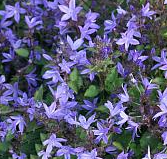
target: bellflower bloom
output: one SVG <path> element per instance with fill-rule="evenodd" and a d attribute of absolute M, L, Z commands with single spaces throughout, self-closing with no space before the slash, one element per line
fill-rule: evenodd
<path fill-rule="evenodd" d="M 120 75 L 124 78 L 126 77 L 128 72 L 125 70 L 120 62 L 118 62 L 117 65 L 117 70 Z"/>
<path fill-rule="evenodd" d="M 47 159 L 51 157 L 50 152 L 46 152 L 42 150 L 43 151 L 38 152 L 38 156 L 41 157 L 42 155 L 42 159 Z"/>
<path fill-rule="evenodd" d="M 79 116 L 79 120 L 80 124 L 79 125 L 83 128 L 87 130 L 88 128 L 89 130 L 90 125 L 96 121 L 95 119 L 95 115 L 97 114 L 92 115 L 91 118 L 90 116 L 86 122 L 86 118 L 82 115 Z"/>
<path fill-rule="evenodd" d="M 129 120 L 129 116 L 123 111 L 120 112 L 120 117 L 123 119 L 119 121 L 116 123 L 121 126 Z"/>
<path fill-rule="evenodd" d="M 19 129 L 19 131 L 22 135 L 24 130 L 24 129 L 26 125 L 26 124 L 22 116 L 18 115 L 20 116 L 10 116 L 10 119 L 7 119 L 7 122 L 10 124 L 8 128 L 10 128 L 8 129 L 12 131 L 13 134 L 16 130 L 17 125 Z"/>
<path fill-rule="evenodd" d="M 125 44 L 125 49 L 127 52 L 130 44 L 133 45 L 138 45 L 139 43 L 139 41 L 133 38 L 134 34 L 134 30 L 133 29 L 129 31 L 124 32 L 126 33 L 121 33 L 122 38 L 117 41 L 116 43 L 117 45 L 121 45 Z"/>
<path fill-rule="evenodd" d="M 165 153 L 159 153 L 153 156 L 155 157 L 152 159 L 166 159 L 167 158 L 167 154 Z"/>
<path fill-rule="evenodd" d="M 26 12 L 26 10 L 20 7 L 20 5 L 18 1 L 17 3 L 16 1 L 15 6 L 7 5 L 5 6 L 6 10 L 6 13 L 5 18 L 10 18 L 14 16 L 15 21 L 18 23 L 19 23 L 20 19 L 20 14 L 25 14 Z"/>
<path fill-rule="evenodd" d="M 59 64 L 60 68 L 61 68 L 62 72 L 67 72 L 65 73 L 70 74 L 71 73 L 71 69 L 70 68 L 74 65 L 76 64 L 73 62 L 67 62 L 67 61 L 63 59 L 62 61 L 63 62 Z"/>
<path fill-rule="evenodd" d="M 165 0 L 164 3 L 165 4 L 167 4 L 167 0 Z"/>
<path fill-rule="evenodd" d="M 58 147 L 58 148 L 62 147 L 61 141 L 62 142 L 66 142 L 67 140 L 62 138 L 58 138 L 57 139 L 56 134 L 52 134 L 49 138 L 50 139 L 45 140 L 43 143 L 44 147 L 45 146 L 47 145 L 46 152 L 50 152 L 49 153 L 52 151 L 53 147 Z"/>
<path fill-rule="evenodd" d="M 117 103 L 115 107 L 113 105 L 110 101 L 107 101 L 107 103 L 105 103 L 105 105 L 109 110 L 110 112 L 110 116 L 113 117 L 119 114 L 123 108 L 122 104 L 121 103 Z"/>
<path fill-rule="evenodd" d="M 56 70 L 56 69 L 53 69 L 46 71 L 43 75 L 42 77 L 45 79 L 50 79 L 51 77 L 52 81 L 48 82 L 48 84 L 57 84 L 59 82 L 63 82 L 63 79 L 60 75 L 59 71 Z"/>
<path fill-rule="evenodd" d="M 125 86 L 122 85 L 123 90 L 124 92 L 124 94 L 119 94 L 118 96 L 122 103 L 130 101 L 129 100 L 129 96 L 127 90 L 127 85 L 123 85 Z"/>
<path fill-rule="evenodd" d="M 161 135 L 162 139 L 163 137 L 164 145 L 167 145 L 167 131 L 165 132 Z"/>
<path fill-rule="evenodd" d="M 5 63 L 13 61 L 15 57 L 15 53 L 13 49 L 11 49 L 10 48 L 9 53 L 2 53 L 3 57 L 4 57 L 6 58 L 2 60 L 2 63 Z"/>
<path fill-rule="evenodd" d="M 62 146 L 57 152 L 57 156 L 64 156 L 64 159 L 71 159 L 71 155 L 76 155 L 74 154 L 79 153 L 83 151 L 83 148 L 82 147 L 74 148 L 70 147 L 72 146 Z"/>
<path fill-rule="evenodd" d="M 121 14 L 126 15 L 127 13 L 127 11 L 123 10 L 119 5 L 117 9 L 118 14 Z"/>
<path fill-rule="evenodd" d="M 96 106 L 98 98 L 96 98 L 92 101 L 94 102 L 91 102 L 87 100 L 83 100 L 84 102 L 84 104 L 82 106 L 83 108 L 89 111 L 88 114 L 92 113 L 95 109 L 96 107 L 97 109 L 97 104 Z"/>
<path fill-rule="evenodd" d="M 67 35 L 67 41 L 70 46 L 72 50 L 77 50 L 82 44 L 84 42 L 83 39 L 79 39 L 73 42 L 73 41 L 70 36 Z"/>
<path fill-rule="evenodd" d="M 44 23 L 40 20 L 38 20 L 40 19 L 36 17 L 32 17 L 32 18 L 28 16 L 25 16 L 25 21 L 29 28 L 32 29 L 38 25 L 42 25 Z M 31 19 L 30 20 L 30 18 L 31 18 Z"/>
<path fill-rule="evenodd" d="M 124 153 L 124 151 L 118 155 L 117 158 L 118 159 L 128 159 L 128 153 Z"/>
<path fill-rule="evenodd" d="M 112 18 L 111 16 L 112 20 L 105 20 L 104 25 L 105 26 L 104 30 L 107 31 L 106 33 L 112 32 L 115 27 L 117 26 L 116 19 L 116 18 L 113 12 L 112 13 Z"/>
<path fill-rule="evenodd" d="M 4 75 L 1 75 L 0 78 L 0 85 L 4 83 L 6 80 Z"/>
<path fill-rule="evenodd" d="M 100 122 L 97 122 L 97 126 L 98 130 L 93 130 L 95 136 L 98 136 L 95 140 L 96 143 L 99 143 L 101 140 L 102 139 L 106 145 L 108 143 L 108 139 L 107 135 L 109 130 L 109 128 L 107 128 L 103 126 L 102 126 Z"/>
<path fill-rule="evenodd" d="M 156 13 L 155 11 L 150 11 L 150 3 L 149 2 L 145 5 L 147 6 L 142 5 L 142 16 L 147 17 L 151 19 L 152 19 L 152 17 L 150 17 Z"/>
<path fill-rule="evenodd" d="M 142 81 L 143 86 L 144 84 L 145 90 L 147 90 L 158 89 L 158 85 L 156 84 L 151 84 L 151 80 L 150 83 L 147 78 L 143 78 Z"/>
<path fill-rule="evenodd" d="M 69 2 L 69 6 L 68 7 L 64 5 L 58 5 L 59 9 L 64 13 L 66 13 L 62 16 L 61 21 L 63 21 L 67 20 L 71 18 L 73 21 L 77 21 L 77 17 L 78 13 L 82 10 L 82 7 L 76 7 L 75 0 L 70 0 Z"/>
<path fill-rule="evenodd" d="M 97 151 L 98 150 L 94 149 L 90 152 L 86 152 L 82 153 L 79 154 L 77 159 L 101 159 L 103 158 L 97 157 Z"/>

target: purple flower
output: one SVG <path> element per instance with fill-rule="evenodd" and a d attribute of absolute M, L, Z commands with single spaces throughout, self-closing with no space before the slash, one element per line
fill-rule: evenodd
<path fill-rule="evenodd" d="M 112 20 L 105 20 L 104 24 L 105 26 L 104 30 L 108 32 L 106 33 L 112 32 L 112 31 L 117 25 L 115 16 L 113 12 L 112 13 Z"/>
<path fill-rule="evenodd" d="M 150 17 L 156 13 L 155 11 L 150 11 L 150 3 L 147 3 L 146 6 L 142 5 L 142 16 L 147 17 L 151 19 L 152 19 L 152 17 Z"/>
<path fill-rule="evenodd" d="M 76 64 L 73 62 L 67 62 L 67 61 L 63 59 L 62 61 L 63 62 L 59 64 L 60 68 L 61 68 L 62 72 L 67 72 L 65 73 L 70 74 L 71 73 L 71 69 L 70 68 L 74 65 Z"/>
<path fill-rule="evenodd" d="M 89 36 L 92 34 L 96 32 L 98 30 L 96 29 L 89 29 L 89 26 L 85 25 L 84 27 L 80 26 L 79 27 L 81 35 L 81 38 L 84 39 L 84 38 L 90 41 L 92 41 L 91 37 Z"/>
<path fill-rule="evenodd" d="M 158 69 L 166 71 L 165 72 L 165 78 L 167 78 L 167 60 L 166 55 L 167 51 L 166 50 L 162 50 L 161 53 L 161 57 L 155 56 L 153 58 L 154 62 L 155 61 L 159 63 L 157 64 L 153 67 L 152 66 L 152 70 L 157 69 L 155 68 L 161 67 Z"/>
<path fill-rule="evenodd" d="M 117 70 L 120 75 L 124 78 L 127 76 L 127 73 L 120 62 L 118 62 L 117 65 Z"/>
<path fill-rule="evenodd" d="M 137 129 L 138 131 L 139 124 L 132 121 L 128 121 L 128 127 L 125 128 L 128 130 L 132 130 L 133 131 L 132 138 L 134 141 L 135 136 L 138 137 L 140 136 L 137 134 Z"/>
<path fill-rule="evenodd" d="M 86 152 L 82 153 L 79 154 L 77 159 L 101 159 L 103 158 L 97 157 L 97 151 L 98 150 L 94 149 L 90 152 Z"/>
<path fill-rule="evenodd" d="M 118 14 L 126 15 L 127 13 L 127 11 L 123 10 L 119 5 L 117 9 Z"/>
<path fill-rule="evenodd" d="M 109 128 L 107 128 L 103 126 L 102 126 L 100 122 L 97 122 L 97 126 L 98 130 L 93 130 L 94 134 L 94 135 L 98 136 L 95 140 L 96 143 L 99 143 L 101 139 L 103 140 L 106 145 L 108 143 L 108 139 L 107 135 L 109 130 Z"/>
<path fill-rule="evenodd" d="M 52 134 L 49 138 L 50 139 L 45 140 L 43 143 L 44 147 L 45 146 L 47 145 L 46 152 L 50 153 L 52 151 L 53 147 L 58 147 L 58 148 L 62 147 L 61 141 L 62 142 L 66 142 L 67 140 L 62 138 L 58 138 L 57 139 L 56 134 Z"/>
<path fill-rule="evenodd" d="M 100 28 L 96 23 L 95 25 L 96 20 L 99 15 L 98 13 L 92 12 L 91 13 L 91 9 L 85 16 L 86 17 L 85 24 L 87 26 L 93 29 L 99 29 Z"/>
<path fill-rule="evenodd" d="M 42 150 L 43 151 L 38 152 L 38 155 L 39 157 L 42 156 L 42 159 L 49 159 L 47 158 L 51 157 L 50 152 L 46 152 Z"/>
<path fill-rule="evenodd" d="M 24 128 L 26 125 L 26 124 L 22 116 L 18 115 L 20 116 L 10 116 L 10 119 L 7 119 L 7 122 L 10 124 L 8 128 L 10 128 L 8 129 L 12 131 L 13 134 L 17 129 L 15 128 L 18 127 L 20 133 L 23 134 Z"/>
<path fill-rule="evenodd" d="M 119 94 L 118 96 L 121 101 L 121 103 L 128 102 L 129 100 L 129 96 L 127 90 L 127 85 L 125 83 L 124 87 L 122 84 L 122 86 L 124 93 L 125 94 Z"/>
<path fill-rule="evenodd" d="M 158 89 L 158 85 L 156 84 L 151 84 L 151 80 L 150 83 L 147 78 L 143 78 L 142 81 L 143 86 L 144 84 L 145 90 L 147 90 Z"/>
<path fill-rule="evenodd" d="M 120 113 L 123 108 L 122 104 L 121 103 L 117 103 L 115 107 L 113 105 L 110 101 L 107 101 L 107 103 L 105 103 L 105 106 L 109 109 L 110 113 L 110 116 L 113 117 Z"/>
<path fill-rule="evenodd" d="M 121 33 L 122 38 L 117 41 L 116 44 L 121 45 L 125 44 L 125 49 L 127 52 L 130 44 L 133 45 L 138 45 L 139 43 L 139 41 L 133 38 L 134 34 L 134 30 L 133 29 L 129 31 L 124 32 L 126 33 Z"/>
<path fill-rule="evenodd" d="M 82 7 L 76 7 L 75 2 L 76 4 L 75 0 L 70 0 L 69 5 L 69 7 L 68 7 L 64 5 L 58 5 L 59 9 L 63 12 L 66 13 L 62 16 L 61 21 L 63 21 L 67 20 L 71 18 L 73 21 L 77 21 L 77 17 L 78 13 L 82 10 Z"/>
<path fill-rule="evenodd" d="M 79 116 L 79 120 L 80 124 L 79 125 L 83 128 L 87 130 L 88 128 L 89 130 L 90 125 L 96 121 L 95 119 L 95 115 L 97 114 L 92 115 L 91 118 L 90 116 L 86 122 L 86 118 L 82 115 Z"/>
<path fill-rule="evenodd" d="M 84 42 L 83 39 L 79 39 L 74 42 L 73 41 L 70 36 L 67 35 L 67 41 L 70 46 L 72 50 L 77 50 L 82 44 Z"/>
<path fill-rule="evenodd" d="M 32 17 L 26 16 L 25 17 L 25 21 L 27 24 L 29 28 L 30 29 L 31 29 L 38 25 L 42 25 L 44 23 L 40 20 L 38 20 L 40 19 L 36 17 L 30 18 Z M 31 18 L 31 20 L 29 19 Z"/>
<path fill-rule="evenodd" d="M 167 0 L 165 0 L 164 3 L 165 4 L 167 4 Z"/>
<path fill-rule="evenodd" d="M 8 29 L 9 25 L 10 27 L 13 22 L 11 21 L 6 21 L 6 19 L 2 19 L 1 21 L 0 19 L 0 29 Z"/>
<path fill-rule="evenodd" d="M 92 82 L 94 80 L 95 76 L 97 73 L 94 72 L 89 69 L 86 69 L 82 71 L 81 74 L 89 74 L 89 78 Z"/>
<path fill-rule="evenodd" d="M 27 157 L 26 154 L 22 153 L 21 152 L 20 156 L 15 153 L 13 153 L 12 156 L 13 159 L 25 159 Z"/>
<path fill-rule="evenodd" d="M 165 153 L 159 153 L 155 155 L 154 154 L 154 159 L 166 159 L 167 158 L 167 154 Z"/>
<path fill-rule="evenodd" d="M 161 135 L 163 139 L 164 143 L 164 145 L 167 145 L 167 131 L 165 132 Z"/>
<path fill-rule="evenodd" d="M 129 120 L 129 116 L 123 111 L 120 112 L 120 117 L 123 119 L 119 121 L 116 123 L 121 126 Z"/>
<path fill-rule="evenodd" d="M 25 14 L 26 12 L 26 10 L 20 7 L 20 5 L 18 1 L 17 3 L 16 1 L 15 6 L 7 5 L 5 6 L 6 10 L 5 18 L 10 18 L 14 16 L 14 18 L 17 23 L 19 23 L 20 19 L 20 14 Z"/>
<path fill-rule="evenodd" d="M 79 153 L 83 151 L 83 148 L 82 147 L 74 148 L 70 147 L 72 146 L 62 146 L 57 152 L 57 156 L 63 156 L 64 154 L 64 159 L 71 159 L 71 155 L 76 155 L 74 154 Z"/>
<path fill-rule="evenodd" d="M 128 153 L 124 153 L 124 151 L 118 155 L 117 158 L 118 159 L 128 159 Z"/>
<path fill-rule="evenodd" d="M 0 85 L 4 83 L 6 80 L 4 75 L 1 75 L 0 78 Z"/>
<path fill-rule="evenodd" d="M 10 48 L 9 53 L 2 53 L 2 54 L 5 58 L 3 61 L 2 59 L 2 63 L 4 63 L 13 61 L 15 57 L 15 53 L 13 49 L 11 49 Z"/>
<path fill-rule="evenodd" d="M 60 82 L 64 82 L 63 81 L 62 77 L 61 77 L 59 72 L 55 69 L 52 69 L 47 71 L 43 74 L 42 78 L 43 76 L 44 79 L 48 79 L 52 78 L 52 81 L 48 82 L 48 84 L 55 84 L 60 81 Z"/>
<path fill-rule="evenodd" d="M 37 78 L 36 77 L 37 75 L 33 73 L 36 71 L 36 68 L 32 70 L 29 74 L 25 75 L 25 77 L 27 81 L 29 86 L 33 86 L 36 87 L 37 85 Z"/>
<path fill-rule="evenodd" d="M 97 107 L 97 104 L 96 106 L 98 98 L 96 98 L 92 101 L 94 102 L 91 102 L 87 100 L 82 100 L 84 101 L 84 105 L 82 105 L 83 108 L 89 111 L 88 114 L 92 113 Z"/>

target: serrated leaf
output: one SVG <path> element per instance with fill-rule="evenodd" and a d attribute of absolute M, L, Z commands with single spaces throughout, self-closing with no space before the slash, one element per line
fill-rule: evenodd
<path fill-rule="evenodd" d="M 16 54 L 17 54 L 22 57 L 26 57 L 25 58 L 29 56 L 29 51 L 27 49 L 21 48 L 19 49 L 17 49 L 15 50 Z"/>
<path fill-rule="evenodd" d="M 84 95 L 86 97 L 94 97 L 98 95 L 100 90 L 99 89 L 98 87 L 94 85 L 90 85 L 88 89 L 86 91 Z"/>

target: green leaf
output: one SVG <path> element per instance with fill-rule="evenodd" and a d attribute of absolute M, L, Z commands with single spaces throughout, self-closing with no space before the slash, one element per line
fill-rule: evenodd
<path fill-rule="evenodd" d="M 42 142 L 46 140 L 48 136 L 46 134 L 42 133 L 40 133 L 40 137 L 41 141 Z"/>
<path fill-rule="evenodd" d="M 38 144 L 35 144 L 35 149 L 37 153 L 41 151 L 42 149 L 42 145 Z"/>
<path fill-rule="evenodd" d="M 34 155 L 30 155 L 30 159 L 38 159 L 38 156 Z"/>
<path fill-rule="evenodd" d="M 9 148 L 10 145 L 9 142 L 1 142 L 0 145 L 0 152 L 6 152 Z"/>
<path fill-rule="evenodd" d="M 98 95 L 100 91 L 98 87 L 94 85 L 90 85 L 88 89 L 86 91 L 84 95 L 86 97 L 94 97 Z"/>
<path fill-rule="evenodd" d="M 80 76 L 78 71 L 77 68 L 74 68 L 70 75 L 70 81 L 68 83 L 70 88 L 74 90 L 76 94 L 77 93 L 78 93 L 79 90 L 83 84 L 83 80 L 82 80 L 81 76 Z"/>
<path fill-rule="evenodd" d="M 15 50 L 16 54 L 17 54 L 22 57 L 26 57 L 25 58 L 29 56 L 29 51 L 27 49 L 21 48 L 19 49 L 17 49 Z"/>
<path fill-rule="evenodd" d="M 36 92 L 35 91 L 34 99 L 37 101 L 42 101 L 43 99 L 43 86 L 42 84 Z"/>
<path fill-rule="evenodd" d="M 123 149 L 123 145 L 122 147 L 121 143 L 115 141 L 111 144 L 113 144 L 113 147 L 114 145 L 117 149 L 122 151 Z"/>

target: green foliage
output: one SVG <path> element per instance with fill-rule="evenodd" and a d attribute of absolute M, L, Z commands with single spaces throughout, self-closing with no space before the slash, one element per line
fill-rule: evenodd
<path fill-rule="evenodd" d="M 109 73 L 108 73 L 106 78 L 105 81 L 105 89 L 107 92 L 111 92 L 115 90 L 119 87 L 120 87 L 123 82 L 123 79 L 118 77 L 118 75 L 117 71 L 115 67 L 113 67 Z"/>
<path fill-rule="evenodd" d="M 78 93 L 79 89 L 81 88 L 83 84 L 83 80 L 82 80 L 81 76 L 80 76 L 78 71 L 77 68 L 74 68 L 70 75 L 70 79 L 69 83 L 68 83 L 71 89 L 73 89 L 75 93 Z"/>
<path fill-rule="evenodd" d="M 34 99 L 37 101 L 42 101 L 43 99 L 43 95 L 44 89 L 43 91 L 43 86 L 42 84 L 36 92 L 35 91 Z"/>
<path fill-rule="evenodd" d="M 21 48 L 19 49 L 15 49 L 16 54 L 20 55 L 19 56 L 27 58 L 29 55 L 29 51 L 27 49 Z"/>
<path fill-rule="evenodd" d="M 84 95 L 86 97 L 92 97 L 92 98 L 98 95 L 100 91 L 98 87 L 94 85 L 90 85 L 88 89 L 86 91 Z"/>

